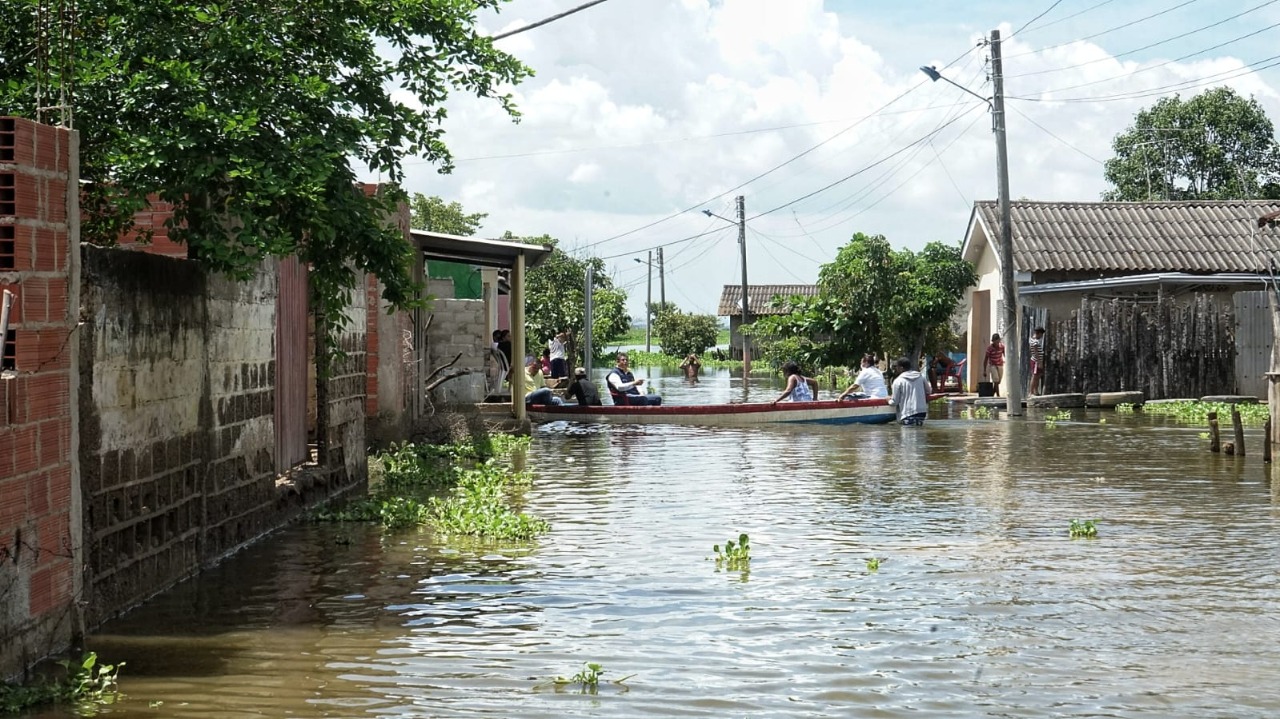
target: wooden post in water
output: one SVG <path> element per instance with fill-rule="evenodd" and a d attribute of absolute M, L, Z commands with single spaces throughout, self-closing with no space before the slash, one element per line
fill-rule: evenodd
<path fill-rule="evenodd" d="M 1234 439 L 1236 447 L 1236 453 L 1240 456 L 1245 456 L 1244 433 L 1241 416 L 1239 410 L 1233 405 L 1231 412 Z"/>
<path fill-rule="evenodd" d="M 1272 432 L 1272 421 L 1269 415 L 1264 426 L 1263 457 L 1264 463 L 1270 463 L 1272 459 L 1272 444 L 1271 440 Z"/>
<path fill-rule="evenodd" d="M 1219 432 L 1218 417 L 1216 412 L 1210 412 L 1207 416 L 1208 420 L 1210 437 L 1210 451 L 1213 453 L 1219 453 L 1221 448 L 1220 445 L 1220 437 Z"/>

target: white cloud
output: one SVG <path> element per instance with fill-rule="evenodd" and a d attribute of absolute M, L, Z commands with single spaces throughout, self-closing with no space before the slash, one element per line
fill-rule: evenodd
<path fill-rule="evenodd" d="M 919 64 L 943 64 L 973 45 L 979 35 L 966 26 L 905 26 L 886 8 L 832 11 L 820 0 L 678 0 L 614 0 L 499 43 L 535 69 L 538 75 L 513 90 L 524 119 L 513 124 L 497 104 L 458 96 L 450 101 L 446 141 L 460 160 L 454 174 L 442 177 L 429 165 L 411 166 L 406 189 L 460 201 L 468 211 L 489 213 L 484 233 L 551 234 L 569 248 L 589 245 L 693 207 L 733 218 L 733 195 L 745 194 L 748 218 L 835 183 L 831 189 L 750 222 L 748 250 L 752 283 L 813 281 L 819 268 L 854 231 L 883 233 L 896 245 L 917 248 L 932 240 L 960 242 L 973 200 L 995 197 L 994 149 L 989 118 L 978 100 L 943 82 L 931 83 L 915 69 Z M 1009 97 L 1038 97 L 1043 90 L 1095 83 L 1046 95 L 1050 102 L 1009 100 L 1008 127 L 1012 196 L 1054 200 L 1093 200 L 1105 189 L 1100 162 L 1110 157 L 1110 140 L 1157 97 L 1069 104 L 1062 99 L 1128 94 L 1238 70 L 1255 57 L 1226 55 L 1232 48 L 1162 65 L 1186 50 L 1116 58 L 1114 53 L 1150 43 L 1150 31 L 1140 26 L 1096 40 L 1063 44 L 1051 33 L 1015 37 L 1003 44 Z M 643 306 L 644 266 L 631 261 L 649 248 L 715 229 L 711 236 L 667 245 L 668 298 L 689 309 L 714 312 L 722 285 L 740 282 L 736 230 L 724 222 L 692 212 L 591 249 L 597 256 L 623 255 L 611 262 L 619 282 L 630 284 L 633 315 Z M 563 11 L 563 2 L 524 0 L 487 27 L 497 33 Z M 947 77 L 989 96 L 983 50 L 976 50 L 945 71 Z M 1242 93 L 1254 95 L 1280 121 L 1280 100 L 1268 74 L 1227 80 Z M 1024 4 L 1006 0 L 988 26 L 1029 19 Z M 1118 25 L 1136 10 L 1110 7 L 1118 16 L 1083 16 L 1093 30 Z M 821 147 L 739 190 L 731 189 L 826 141 Z M 964 111 L 928 144 L 910 145 Z M 856 122 L 902 94 L 884 113 Z M 1203 38 L 1192 49 L 1215 44 Z"/>

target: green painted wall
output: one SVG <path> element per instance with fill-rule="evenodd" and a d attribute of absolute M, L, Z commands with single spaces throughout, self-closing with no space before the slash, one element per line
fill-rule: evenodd
<path fill-rule="evenodd" d="M 456 299 L 483 299 L 483 288 L 480 270 L 469 265 L 460 263 L 439 261 L 427 261 L 427 272 L 429 277 L 439 279 L 452 278 L 454 283 Z"/>

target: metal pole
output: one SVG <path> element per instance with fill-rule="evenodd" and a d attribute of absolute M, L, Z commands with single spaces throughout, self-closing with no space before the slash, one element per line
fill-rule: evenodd
<path fill-rule="evenodd" d="M 999 249 L 1004 310 L 1005 370 L 1007 410 L 1011 416 L 1020 416 L 1022 412 L 1021 353 L 1021 336 L 1012 238 L 1004 98 L 1000 31 L 993 30 L 990 36 L 993 86 L 992 112 L 994 133 L 997 147 L 998 195 L 1000 218 Z"/>
<path fill-rule="evenodd" d="M 660 304 L 665 310 L 665 282 L 664 263 L 663 250 L 662 246 L 657 248 L 659 282 L 660 288 Z"/>
<path fill-rule="evenodd" d="M 750 372 L 750 343 L 742 328 L 749 322 L 748 307 L 748 281 L 745 212 L 745 197 L 740 195 L 736 198 L 742 271 L 741 288 L 742 315 L 740 333 L 742 347 L 744 386 L 745 386 L 747 376 Z"/>
<path fill-rule="evenodd" d="M 585 315 L 583 335 L 584 368 L 587 372 L 587 377 L 591 376 L 594 355 L 592 330 L 593 322 L 593 290 L 594 268 L 589 264 L 586 271 L 586 278 L 584 292 L 584 305 Z"/>
<path fill-rule="evenodd" d="M 646 319 L 646 353 L 651 352 L 651 335 L 652 313 L 652 274 L 653 266 L 652 249 L 648 253 L 648 258 L 647 265 L 648 267 L 647 280 Z"/>

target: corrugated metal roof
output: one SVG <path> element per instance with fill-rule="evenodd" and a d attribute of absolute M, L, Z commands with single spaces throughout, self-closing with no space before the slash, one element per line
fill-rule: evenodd
<path fill-rule="evenodd" d="M 786 314 L 787 310 L 770 306 L 773 296 L 786 296 L 799 295 L 809 297 L 818 296 L 818 285 L 748 285 L 748 312 L 753 315 L 763 315 Z M 741 316 L 741 285 L 724 285 L 719 303 L 718 316 Z"/>
<path fill-rule="evenodd" d="M 1280 210 L 1280 201 L 1231 201 L 1137 202 L 1051 202 L 1017 201 L 1010 204 L 1016 270 L 1032 271 L 1248 272 L 1264 269 L 1270 248 L 1278 245 L 1274 238 L 1255 233 L 1259 216 Z M 996 243 L 999 221 L 996 201 L 976 201 L 974 212 L 992 241 Z"/>

